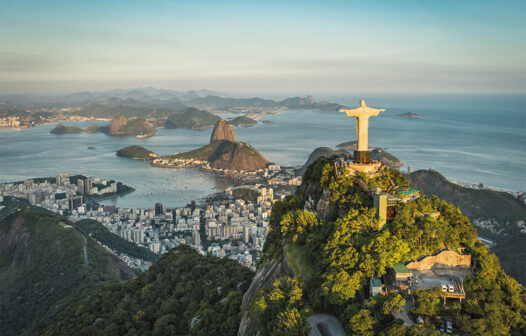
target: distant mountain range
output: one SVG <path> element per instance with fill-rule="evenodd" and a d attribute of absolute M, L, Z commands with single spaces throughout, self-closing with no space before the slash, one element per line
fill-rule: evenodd
<path fill-rule="evenodd" d="M 299 109 L 339 110 L 342 106 L 338 104 L 324 101 L 318 103 L 312 96 L 288 98 L 281 101 L 277 101 L 270 99 L 265 99 L 257 97 L 251 98 L 225 98 L 217 96 L 207 96 L 193 99 L 184 103 L 194 106 L 204 108 L 276 108 Z"/>
<path fill-rule="evenodd" d="M 257 97 L 249 98 L 232 98 L 228 94 L 205 90 L 199 90 L 179 91 L 149 87 L 143 88 L 121 89 L 98 92 L 90 92 L 86 91 L 61 95 L 37 95 L 31 94 L 9 95 L 0 95 L 0 99 L 4 104 L 2 109 L 15 106 L 19 107 L 58 106 L 84 106 L 88 104 L 92 104 L 116 107 L 122 106 L 138 108 L 178 110 L 187 107 L 192 107 L 216 109 L 243 108 L 271 108 L 304 109 L 337 110 L 342 106 L 338 104 L 324 101 L 318 102 L 311 96 L 289 98 L 279 101 Z"/>

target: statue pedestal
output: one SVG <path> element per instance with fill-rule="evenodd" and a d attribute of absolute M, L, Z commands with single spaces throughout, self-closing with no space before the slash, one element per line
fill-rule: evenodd
<path fill-rule="evenodd" d="M 367 164 L 371 162 L 370 157 L 370 151 L 366 150 L 366 151 L 355 150 L 354 153 L 354 160 L 353 158 L 354 163 L 363 164 Z"/>
<path fill-rule="evenodd" d="M 383 163 L 378 161 L 372 161 L 369 163 L 365 164 L 353 162 L 349 163 L 344 166 L 347 170 L 347 175 L 355 176 L 357 172 L 366 174 L 370 178 L 372 178 L 380 175 L 384 167 Z"/>

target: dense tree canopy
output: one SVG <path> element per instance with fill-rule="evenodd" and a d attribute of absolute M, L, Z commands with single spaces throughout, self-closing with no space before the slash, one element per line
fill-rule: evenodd
<path fill-rule="evenodd" d="M 526 294 L 516 281 L 504 273 L 498 261 L 476 237 L 476 230 L 458 208 L 435 197 L 421 197 L 414 201 L 396 205 L 394 218 L 382 228 L 379 224 L 369 195 L 357 187 L 356 178 L 365 179 L 370 187 L 408 186 L 408 180 L 396 170 L 388 169 L 380 176 L 370 179 L 359 176 L 337 176 L 329 159 L 320 158 L 307 169 L 302 192 L 275 204 L 270 222 L 271 230 L 264 249 L 267 261 L 272 258 L 270 252 L 281 257 L 285 252 L 296 276 L 287 278 L 290 282 L 299 281 L 302 294 L 292 305 L 278 306 L 269 301 L 274 290 L 284 288 L 280 281 L 272 287 L 261 292 L 251 306 L 252 315 L 266 335 L 277 333 L 281 325 L 297 325 L 289 321 L 304 321 L 309 313 L 330 312 L 339 317 L 347 332 L 354 335 L 439 335 L 433 323 L 425 322 L 408 329 L 390 313 L 400 310 L 406 301 L 398 294 L 380 295 L 365 301 L 365 308 L 361 303 L 371 277 L 385 275 L 394 263 L 407 261 L 446 248 L 452 250 L 463 247 L 473 256 L 474 274 L 466 279 L 464 286 L 468 297 L 461 303 L 443 304 L 442 292 L 439 288 L 414 291 L 412 313 L 429 318 L 438 317 L 451 319 L 457 328 L 474 335 L 521 334 L 526 328 Z M 311 197 L 318 201 L 315 194 L 309 194 L 313 184 L 330 191 L 331 213 L 323 218 L 303 208 L 304 199 Z M 277 319 L 279 312 L 287 312 L 288 320 Z M 284 296 L 289 301 L 290 293 Z"/>
<path fill-rule="evenodd" d="M 242 295 L 249 285 L 252 277 L 252 272 L 233 260 L 201 255 L 188 246 L 179 246 L 165 255 L 151 267 L 149 271 L 134 280 L 105 288 L 93 296 L 70 307 L 58 316 L 57 321 L 34 332 L 39 335 L 158 335 L 234 335 L 239 325 Z"/>

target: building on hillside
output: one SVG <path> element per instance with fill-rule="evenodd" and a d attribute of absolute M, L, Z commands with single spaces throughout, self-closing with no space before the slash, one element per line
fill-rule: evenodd
<path fill-rule="evenodd" d="M 401 200 L 405 203 L 405 202 L 409 202 L 414 200 L 420 197 L 420 192 L 419 190 L 409 189 L 407 190 L 401 190 L 397 191 L 397 194 Z"/>
<path fill-rule="evenodd" d="M 380 279 L 376 277 L 371 277 L 370 280 L 370 295 L 371 297 L 376 295 L 379 294 L 383 294 L 382 284 Z"/>
<path fill-rule="evenodd" d="M 410 281 L 413 275 L 409 269 L 403 264 L 399 263 L 395 263 L 393 266 L 393 270 L 396 282 L 401 282 Z"/>
<path fill-rule="evenodd" d="M 373 205 L 377 210 L 377 215 L 376 215 L 379 220 L 382 227 L 388 221 L 392 220 L 394 217 L 394 210 L 396 205 L 400 200 L 399 198 L 390 194 L 386 193 L 377 192 L 372 194 L 373 198 Z"/>
<path fill-rule="evenodd" d="M 377 210 L 376 217 L 378 218 L 380 226 L 382 227 L 386 224 L 387 220 L 387 194 L 373 194 L 373 205 L 376 210 Z"/>

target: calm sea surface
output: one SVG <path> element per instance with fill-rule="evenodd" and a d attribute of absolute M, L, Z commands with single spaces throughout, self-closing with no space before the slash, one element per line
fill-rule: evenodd
<path fill-rule="evenodd" d="M 434 168 L 448 178 L 517 191 L 526 191 L 526 96 L 395 96 L 391 97 L 365 97 L 369 106 L 388 109 L 379 116 L 370 119 L 369 145 L 385 148 L 405 163 L 404 168 L 411 164 L 416 169 Z M 61 172 L 80 173 L 120 181 L 135 188 L 136 192 L 105 202 L 130 207 L 153 207 L 155 202 L 161 202 L 168 206 L 181 206 L 224 188 L 229 183 L 210 174 L 193 169 L 175 170 L 151 167 L 146 163 L 116 157 L 115 151 L 135 143 L 163 155 L 190 150 L 208 143 L 212 129 L 201 131 L 159 129 L 156 136 L 145 139 L 130 137 L 114 137 L 103 134 L 77 134 L 55 135 L 49 133 L 55 124 L 20 130 L 0 129 L 0 183 L 36 177 L 54 176 Z M 248 128 L 234 128 L 239 141 L 249 142 L 269 160 L 287 166 L 302 165 L 314 148 L 322 146 L 334 147 L 339 143 L 355 139 L 355 121 L 338 112 L 318 111 L 289 111 L 273 115 L 263 116 L 261 120 L 272 120 L 276 124 L 261 124 Z M 357 106 L 359 97 L 334 97 L 331 99 L 350 106 Z M 398 114 L 412 111 L 422 117 L 417 119 L 400 118 Z M 96 123 L 66 123 L 84 128 Z"/>

